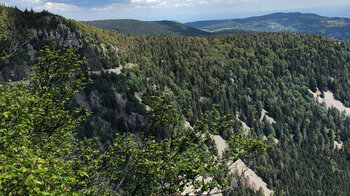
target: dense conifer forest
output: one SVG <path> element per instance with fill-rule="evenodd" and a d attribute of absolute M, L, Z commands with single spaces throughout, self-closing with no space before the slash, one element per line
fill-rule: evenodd
<path fill-rule="evenodd" d="M 213 109 L 214 104 L 220 113 L 239 118 L 232 122 L 232 129 L 220 129 L 219 134 L 227 140 L 244 131 L 241 121 L 250 127 L 249 136 L 259 140 L 266 138 L 269 147 L 266 152 L 253 156 L 240 157 L 268 184 L 268 188 L 275 191 L 275 195 L 345 195 L 349 193 L 350 163 L 350 116 L 334 108 L 328 108 L 316 102 L 310 91 L 314 92 L 318 89 L 322 93 L 329 91 L 346 106 L 350 107 L 350 53 L 348 43 L 312 34 L 286 33 L 249 33 L 220 35 L 203 37 L 172 35 L 140 35 L 132 36 L 104 30 L 85 24 L 59 17 L 82 41 L 80 53 L 84 57 L 84 49 L 91 45 L 101 61 L 101 67 L 83 63 L 83 68 L 90 67 L 92 71 L 100 71 L 123 66 L 120 74 L 106 72 L 87 74 L 92 80 L 81 93 L 86 97 L 96 93 L 101 101 L 101 105 L 91 106 L 91 115 L 81 128 L 76 130 L 78 138 L 98 136 L 102 147 L 110 141 L 116 141 L 126 146 L 130 145 L 118 135 L 114 133 L 138 134 L 142 132 L 146 135 L 152 135 L 159 139 L 170 138 L 174 136 L 171 128 L 162 126 L 155 133 L 151 126 L 142 126 L 126 127 L 127 115 L 136 114 L 147 116 L 147 106 L 156 106 L 153 96 L 164 96 L 164 92 L 171 97 L 171 110 L 180 115 L 176 122 L 187 120 L 193 127 L 199 119 L 203 121 L 202 114 Z M 48 13 L 21 12 L 18 10 L 1 7 L 1 26 L 4 32 L 11 32 L 5 44 L 7 51 L 11 51 L 11 39 L 22 43 L 30 37 L 31 29 L 53 29 L 58 25 L 53 22 L 43 27 L 39 24 L 43 17 L 52 15 Z M 0 65 L 1 73 L 22 62 L 29 62 L 29 57 L 21 52 L 17 52 Z M 95 125 L 98 118 L 110 124 L 110 134 Z M 49 41 L 39 41 L 34 39 L 29 42 L 36 48 L 46 45 Z M 251 190 L 237 189 L 231 195 L 254 194 Z M 276 122 L 271 122 L 265 117 L 260 121 L 263 109 Z M 113 186 L 118 185 L 121 176 L 111 176 Z M 334 141 L 343 142 L 342 149 L 334 149 Z M 117 97 L 117 92 L 127 101 L 123 105 Z M 68 108 L 76 108 L 79 101 L 72 101 Z M 104 47 L 110 45 L 118 47 L 118 53 L 113 53 L 112 47 Z M 137 185 L 124 184 L 126 188 L 137 188 Z M 124 150 L 116 145 L 114 154 Z M 209 141 L 204 141 L 209 150 L 212 146 Z M 139 94 L 143 100 L 136 99 L 135 93 Z M 101 169 L 107 171 L 115 166 Z M 112 164 L 107 159 L 104 164 Z"/>
<path fill-rule="evenodd" d="M 136 44 L 125 57 L 125 61 L 137 62 L 138 66 L 126 71 L 125 76 L 104 76 L 105 88 L 114 85 L 121 92 L 128 92 L 132 101 L 133 92 L 142 92 L 145 105 L 149 103 L 147 97 L 165 90 L 171 91 L 178 105 L 186 118 L 192 123 L 196 121 L 201 113 L 211 108 L 212 104 L 219 104 L 222 112 L 234 115 L 239 114 L 239 119 L 252 128 L 251 135 L 256 138 L 269 137 L 272 144 L 273 138 L 277 138 L 280 142 L 269 150 L 266 156 L 253 158 L 251 162 L 256 171 L 269 183 L 270 188 L 276 190 L 276 194 L 299 195 L 314 193 L 323 193 L 327 195 L 334 195 L 347 192 L 347 186 L 341 182 L 346 182 L 349 175 L 349 151 L 347 147 L 350 131 L 349 126 L 350 118 L 335 109 L 329 109 L 317 103 L 310 93 L 309 89 L 315 92 L 317 87 L 322 91 L 331 90 L 337 98 L 347 105 L 349 104 L 349 85 L 348 74 L 350 53 L 344 47 L 346 43 L 341 43 L 324 37 L 313 35 L 280 33 L 278 34 L 267 33 L 263 34 L 246 34 L 218 36 L 205 38 L 173 36 L 147 36 L 132 37 L 130 43 Z M 269 115 L 277 121 L 271 125 L 267 120 L 259 121 L 262 109 L 267 110 Z M 333 144 L 335 140 L 344 142 L 343 150 L 333 150 Z M 226 133 L 221 133 L 224 138 L 228 137 Z M 154 90 L 154 85 L 158 90 Z"/>

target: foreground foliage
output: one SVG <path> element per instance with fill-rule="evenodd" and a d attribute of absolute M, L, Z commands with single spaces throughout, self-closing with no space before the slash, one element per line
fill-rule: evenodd
<path fill-rule="evenodd" d="M 239 119 L 253 129 L 249 133 L 252 138 L 262 138 L 266 136 L 275 147 L 262 156 L 252 157 L 243 161 L 246 163 L 251 162 L 250 167 L 268 184 L 268 188 L 274 190 L 277 195 L 310 195 L 314 194 L 335 195 L 346 195 L 350 190 L 346 184 L 350 179 L 350 117 L 334 108 L 328 109 L 315 101 L 309 90 L 315 92 L 317 88 L 322 92 L 331 91 L 336 99 L 350 107 L 350 81 L 349 77 L 350 61 L 349 43 L 311 34 L 271 33 L 246 33 L 204 37 L 174 36 L 130 36 L 100 29 L 71 20 L 60 19 L 84 41 L 83 49 L 91 46 L 96 54 L 96 62 L 100 58 L 102 66 L 106 69 L 132 63 L 137 66 L 123 70 L 121 74 L 105 74 L 92 76 L 93 82 L 85 92 L 88 97 L 92 92 L 98 95 L 103 104 L 96 109 L 92 103 L 92 119 L 102 119 L 111 125 L 111 130 L 103 130 L 89 122 L 81 135 L 92 137 L 96 134 L 103 141 L 113 143 L 115 130 L 121 132 L 129 130 L 136 134 L 146 129 L 138 127 L 127 130 L 127 118 L 121 117 L 119 112 L 145 114 L 145 105 L 150 105 L 152 96 L 156 96 L 167 90 L 172 92 L 173 106 L 184 115 L 193 126 L 204 112 L 210 110 L 213 104 L 221 104 L 219 111 L 223 114 L 239 115 Z M 23 12 L 8 8 L 8 14 L 1 15 L 2 21 L 11 21 L 6 30 L 26 41 L 30 29 L 43 29 L 42 20 L 46 17 L 56 17 L 48 13 Z M 1 71 L 30 62 L 25 55 L 17 55 L 9 59 L 9 64 L 2 64 Z M 36 50 L 47 43 L 40 40 L 32 40 L 31 43 Z M 165 127 L 159 134 L 149 134 L 158 137 L 165 138 L 171 136 Z M 45 26 L 46 31 L 55 31 L 57 20 L 52 20 L 50 24 Z M 125 107 L 116 99 L 115 92 L 122 94 L 126 102 Z M 271 124 L 266 117 L 260 120 L 263 109 L 267 111 L 267 115 L 277 122 Z M 239 121 L 235 121 L 235 130 L 244 131 Z M 226 139 L 230 138 L 230 131 L 223 131 L 220 135 Z M 342 149 L 334 149 L 334 141 L 343 143 Z M 239 190 L 232 195 L 251 194 L 251 192 Z M 135 91 L 142 95 L 142 104 L 135 97 Z M 120 49 L 117 54 L 111 50 L 110 44 Z M 102 45 L 106 48 L 108 58 L 104 55 Z"/>
<path fill-rule="evenodd" d="M 0 86 L 0 174 L 0 192 L 6 195 L 11 194 L 17 195 L 32 194 L 51 194 L 74 193 L 84 192 L 90 179 L 87 173 L 88 169 L 88 165 L 80 166 L 81 159 L 76 157 L 72 157 L 73 149 L 78 145 L 72 133 L 84 120 L 86 115 L 83 109 L 79 109 L 72 111 L 66 111 L 65 106 L 72 97 L 84 84 L 84 78 L 79 68 L 80 64 L 79 56 L 75 55 L 76 49 L 68 48 L 63 51 L 55 50 L 47 47 L 42 51 L 43 56 L 34 68 L 36 75 L 31 76 L 29 84 L 22 82 L 16 85 Z"/>
<path fill-rule="evenodd" d="M 39 194 L 43 195 L 60 194 L 102 194 L 108 192 L 112 194 L 120 193 L 130 195 L 166 195 L 184 192 L 185 186 L 191 186 L 196 193 L 210 192 L 214 189 L 221 190 L 229 188 L 227 162 L 236 160 L 244 155 L 265 150 L 265 145 L 259 141 L 246 139 L 242 137 L 232 137 L 231 148 L 225 152 L 225 156 L 219 157 L 205 147 L 210 142 L 213 135 L 217 135 L 219 131 L 230 128 L 234 122 L 226 116 L 221 117 L 217 111 L 211 112 L 204 115 L 201 121 L 197 122 L 193 128 L 185 128 L 179 124 L 181 117 L 162 97 L 155 100 L 148 115 L 152 134 L 163 129 L 170 129 L 170 135 L 156 138 L 131 135 L 123 135 L 117 134 L 113 145 L 103 153 L 88 140 L 78 142 L 74 137 L 73 133 L 85 119 L 88 114 L 81 108 L 67 111 L 66 106 L 76 92 L 84 86 L 85 82 L 84 74 L 80 68 L 81 62 L 75 48 L 67 48 L 62 51 L 46 46 L 42 52 L 43 56 L 34 67 L 35 75 L 31 76 L 28 84 L 23 82 L 14 85 L 0 86 L 0 163 L 0 192 L 7 195 Z"/>
<path fill-rule="evenodd" d="M 156 132 L 166 129 L 170 130 L 168 135 L 161 139 L 161 137 L 148 137 L 144 140 L 140 140 L 140 137 L 133 135 L 123 135 L 117 134 L 114 144 L 111 146 L 104 159 L 103 175 L 113 183 L 117 184 L 116 188 L 122 187 L 123 193 L 129 195 L 169 195 L 180 194 L 184 192 L 186 188 L 192 192 L 199 195 L 206 193 L 217 193 L 226 190 L 234 189 L 237 187 L 230 187 L 228 180 L 229 173 L 228 168 L 229 164 L 249 154 L 265 151 L 265 145 L 260 141 L 248 139 L 241 135 L 234 134 L 229 141 L 230 146 L 222 157 L 217 156 L 213 150 L 217 148 L 210 145 L 213 135 L 218 135 L 219 131 L 231 128 L 233 124 L 233 120 L 228 120 L 230 116 L 220 116 L 219 112 L 215 110 L 207 113 L 203 115 L 201 120 L 196 123 L 193 128 L 186 128 L 179 123 L 180 116 L 177 114 L 172 106 L 168 104 L 167 98 L 161 97 L 155 99 L 151 105 L 151 109 L 148 114 L 151 132 L 158 135 Z"/>

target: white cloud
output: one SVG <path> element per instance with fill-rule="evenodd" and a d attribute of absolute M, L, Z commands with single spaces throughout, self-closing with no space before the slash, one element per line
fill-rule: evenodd
<path fill-rule="evenodd" d="M 159 0 L 132 0 L 129 2 L 139 4 L 147 4 L 158 3 L 161 1 Z"/>
<path fill-rule="evenodd" d="M 135 9 L 139 9 L 143 7 L 139 5 L 138 5 L 137 5 L 133 8 Z"/>
<path fill-rule="evenodd" d="M 42 4 L 44 3 L 40 0 L 11 0 L 13 1 L 9 1 L 5 2 L 7 5 L 12 6 L 27 7 L 31 7 Z"/>
<path fill-rule="evenodd" d="M 35 9 L 40 10 L 57 11 L 65 11 L 63 12 L 70 11 L 76 11 L 80 10 L 80 8 L 76 6 L 63 3 L 49 2 L 47 2 L 42 5 L 34 7 Z M 41 1 L 39 0 L 34 0 L 37 1 Z"/>
<path fill-rule="evenodd" d="M 115 4 L 111 4 L 104 7 L 96 8 L 98 7 L 91 8 L 91 11 L 106 11 L 114 9 L 116 6 L 117 8 L 117 4 L 113 3 Z"/>
<path fill-rule="evenodd" d="M 167 3 L 167 1 L 164 1 L 158 4 L 159 5 L 166 5 Z"/>
<path fill-rule="evenodd" d="M 168 8 L 169 7 L 167 3 L 167 1 L 163 1 L 161 2 L 160 2 L 156 4 L 155 4 L 148 6 L 153 9 L 166 8 Z"/>
<path fill-rule="evenodd" d="M 263 1 L 261 0 L 212 0 L 213 2 L 218 3 L 231 3 L 229 4 L 236 3 L 243 3 L 256 2 Z"/>
<path fill-rule="evenodd" d="M 160 2 L 160 3 L 156 5 L 158 6 L 162 6 L 163 7 L 167 5 L 167 1 L 162 1 L 164 2 Z"/>
<path fill-rule="evenodd" d="M 17 0 L 18 2 L 29 3 L 38 3 L 42 1 L 40 0 Z"/>
<path fill-rule="evenodd" d="M 181 7 L 186 7 L 192 5 L 189 3 L 177 3 L 173 6 L 176 8 Z"/>
<path fill-rule="evenodd" d="M 163 0 L 131 0 L 130 3 L 137 5 L 133 8 L 135 9 L 144 8 L 160 8 L 169 7 L 168 4 L 168 2 Z"/>
<path fill-rule="evenodd" d="M 44 10 L 48 10 L 48 11 L 61 13 L 72 12 L 82 10 L 79 7 L 65 3 L 49 1 L 47 0 L 12 0 L 7 2 L 7 4 L 10 6 L 17 6 L 20 8 L 32 8 L 35 10 L 39 11 Z"/>
<path fill-rule="evenodd" d="M 164 1 L 162 0 L 132 0 L 130 1 L 132 4 L 136 4 L 135 8 L 143 8 L 147 7 L 154 8 L 161 8 L 168 7 L 166 8 L 175 7 L 175 8 L 182 7 L 187 7 L 192 5 L 198 0 L 181 0 L 183 1 L 175 0 Z M 205 1 L 206 3 L 206 0 L 200 0 L 201 2 Z"/>
<path fill-rule="evenodd" d="M 133 18 L 143 20 L 156 20 L 169 19 L 187 21 L 206 19 L 231 18 L 244 17 L 251 16 L 251 13 L 265 13 L 266 11 L 287 10 L 300 10 L 300 8 L 308 8 L 333 5 L 349 5 L 350 0 L 0 0 L 0 3 L 4 2 L 9 6 L 16 6 L 21 9 L 32 8 L 36 11 L 41 11 L 42 9 L 71 18 L 82 20 L 109 19 L 110 18 Z"/>

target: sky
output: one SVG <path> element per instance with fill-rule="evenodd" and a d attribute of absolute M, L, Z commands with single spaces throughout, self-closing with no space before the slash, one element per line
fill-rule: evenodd
<path fill-rule="evenodd" d="M 47 10 L 53 13 L 62 15 L 68 18 L 84 21 L 90 20 L 113 19 L 135 19 L 147 21 L 152 20 L 170 20 L 182 22 L 188 22 L 202 20 L 224 19 L 235 18 L 241 18 L 266 14 L 281 11 L 287 12 L 292 11 L 296 11 L 312 13 L 328 16 L 335 16 L 350 17 L 350 0 L 0 0 L 0 3 L 4 3 L 9 6 L 16 6 L 21 9 L 32 9 L 36 11 Z"/>

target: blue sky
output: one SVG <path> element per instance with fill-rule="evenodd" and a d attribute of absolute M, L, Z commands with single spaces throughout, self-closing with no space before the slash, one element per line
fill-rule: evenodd
<path fill-rule="evenodd" d="M 30 8 L 39 11 L 44 9 L 54 13 L 62 15 L 66 17 L 81 20 L 114 19 L 126 19 L 153 20 L 173 20 L 182 22 L 186 22 L 200 20 L 238 18 L 265 14 L 280 11 L 291 11 L 312 12 L 328 16 L 341 16 L 350 17 L 350 0 L 0 0 L 1 3 L 5 3 L 10 6 L 16 6 L 21 9 Z"/>

